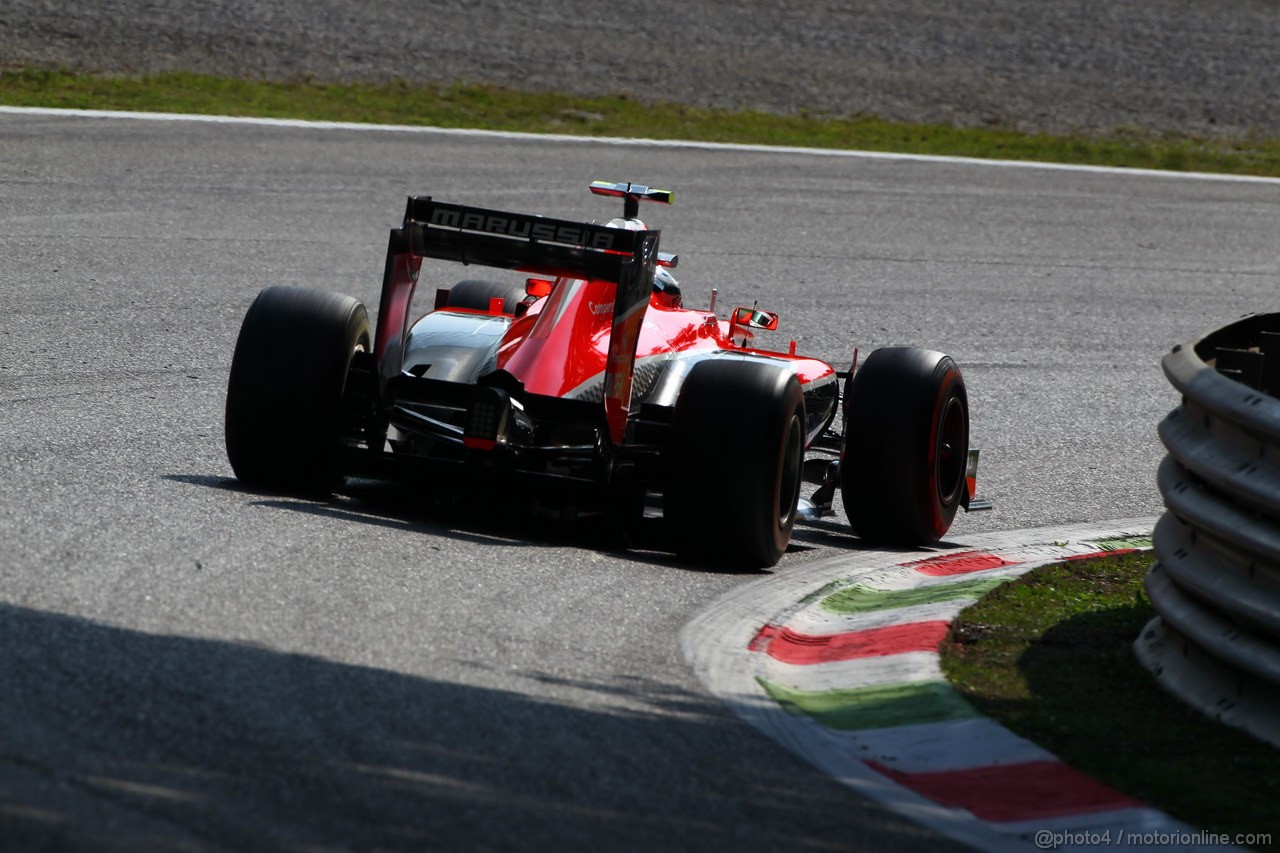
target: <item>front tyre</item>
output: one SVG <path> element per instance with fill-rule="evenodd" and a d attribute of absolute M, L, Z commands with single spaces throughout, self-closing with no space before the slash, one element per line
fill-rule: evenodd
<path fill-rule="evenodd" d="M 944 353 L 909 347 L 894 347 L 875 350 L 854 374 L 846 401 L 846 427 L 840 467 L 841 491 L 847 517 L 855 532 L 863 539 L 901 545 L 935 544 L 947 533 L 965 494 L 969 430 L 967 395 L 962 375 L 954 361 Z"/>
<path fill-rule="evenodd" d="M 804 452 L 805 416 L 802 388 L 792 372 L 764 363 L 724 359 L 697 363 L 682 386 L 673 417 L 667 488 L 664 497 L 664 514 L 676 553 L 703 561 L 758 569 L 776 564 L 789 545 L 796 514 Z"/>
<path fill-rule="evenodd" d="M 247 312 L 238 337 L 228 383 L 225 416 L 225 439 L 229 460 L 238 479 L 250 485 L 285 491 L 329 493 L 340 485 L 342 477 L 343 400 L 354 355 L 370 351 L 370 331 L 366 307 L 351 297 L 308 289 L 276 286 L 262 290 Z"/>

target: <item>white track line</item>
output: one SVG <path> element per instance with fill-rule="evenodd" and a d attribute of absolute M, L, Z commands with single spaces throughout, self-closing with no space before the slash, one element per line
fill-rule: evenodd
<path fill-rule="evenodd" d="M 417 126 L 172 113 L 0 106 L 0 115 L 14 115 L 177 122 L 194 122 L 299 129 L 352 131 L 371 133 L 397 133 L 507 140 L 531 143 L 563 143 L 651 148 L 694 149 L 744 153 L 781 154 L 1006 168 L 1066 171 L 1108 175 L 1154 177 L 1170 179 L 1280 185 L 1280 178 L 1195 172 L 1175 172 L 1158 170 L 1024 161 L 787 146 L 774 146 L 640 138 L 598 137 Z"/>

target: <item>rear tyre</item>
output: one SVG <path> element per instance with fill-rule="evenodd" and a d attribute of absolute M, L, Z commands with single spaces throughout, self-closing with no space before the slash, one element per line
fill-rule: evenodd
<path fill-rule="evenodd" d="M 710 360 L 696 364 L 682 387 L 674 412 L 664 514 L 676 553 L 699 560 L 755 568 L 772 567 L 787 549 L 795 521 L 804 451 L 805 415 L 801 386 L 792 372 L 767 364 L 734 360 Z"/>
<path fill-rule="evenodd" d="M 503 300 L 502 313 L 509 315 L 515 315 L 518 306 L 527 295 L 523 286 L 483 280 L 465 280 L 457 283 L 449 291 L 447 307 L 489 311 L 490 299 L 499 298 Z"/>
<path fill-rule="evenodd" d="M 229 460 L 238 479 L 250 485 L 286 491 L 329 493 L 342 481 L 343 400 L 354 355 L 370 351 L 369 323 L 365 306 L 351 297 L 300 288 L 276 286 L 263 290 L 251 305 L 242 324 L 232 362 L 225 409 L 225 439 Z"/>
<path fill-rule="evenodd" d="M 965 384 L 956 363 L 944 353 L 907 347 L 876 349 L 853 376 L 846 400 L 846 428 L 840 468 L 842 498 L 851 527 L 864 539 L 902 545 L 934 544 L 946 534 L 963 499 L 968 448 L 969 420 Z"/>

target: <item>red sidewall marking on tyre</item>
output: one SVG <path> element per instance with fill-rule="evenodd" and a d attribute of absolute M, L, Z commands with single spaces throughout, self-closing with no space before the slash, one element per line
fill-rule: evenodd
<path fill-rule="evenodd" d="M 938 458 L 938 436 L 944 413 L 942 403 L 958 375 L 958 369 L 948 369 L 941 380 L 938 393 L 933 404 L 930 422 L 929 439 L 926 463 L 932 488 L 929 504 L 935 531 L 940 531 L 940 535 L 944 534 L 947 526 L 942 519 L 941 485 L 939 481 Z"/>

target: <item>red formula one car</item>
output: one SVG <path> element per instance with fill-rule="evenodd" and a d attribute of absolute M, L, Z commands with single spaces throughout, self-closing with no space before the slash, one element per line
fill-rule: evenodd
<path fill-rule="evenodd" d="M 350 297 L 290 286 L 262 290 L 243 320 L 229 379 L 224 428 L 229 459 L 237 477 L 249 484 L 290 491 L 331 491 L 347 476 L 413 480 L 434 493 L 533 485 L 538 499 L 620 518 L 630 531 L 657 533 L 651 542 L 696 559 L 758 567 L 774 565 L 787 548 L 797 518 L 830 515 L 837 487 L 850 523 L 861 537 L 902 544 L 933 544 L 947 532 L 958 508 L 976 509 L 966 390 L 957 364 L 943 353 L 914 348 L 882 348 L 845 373 L 816 358 L 755 348 L 755 333 L 778 327 L 777 314 L 741 306 L 722 319 L 714 309 L 687 308 L 671 271 L 678 259 L 659 251 L 660 234 L 637 219 L 640 200 L 670 203 L 671 193 L 639 185 L 595 182 L 592 192 L 623 199 L 623 218 L 594 224 L 410 198 L 402 225 L 391 232 L 376 328 L 372 336 L 365 306 Z M 415 319 L 412 305 L 424 257 L 520 272 L 515 282 L 468 279 L 435 291 L 434 309 Z M 807 500 L 801 496 L 804 479 L 819 486 Z"/>

